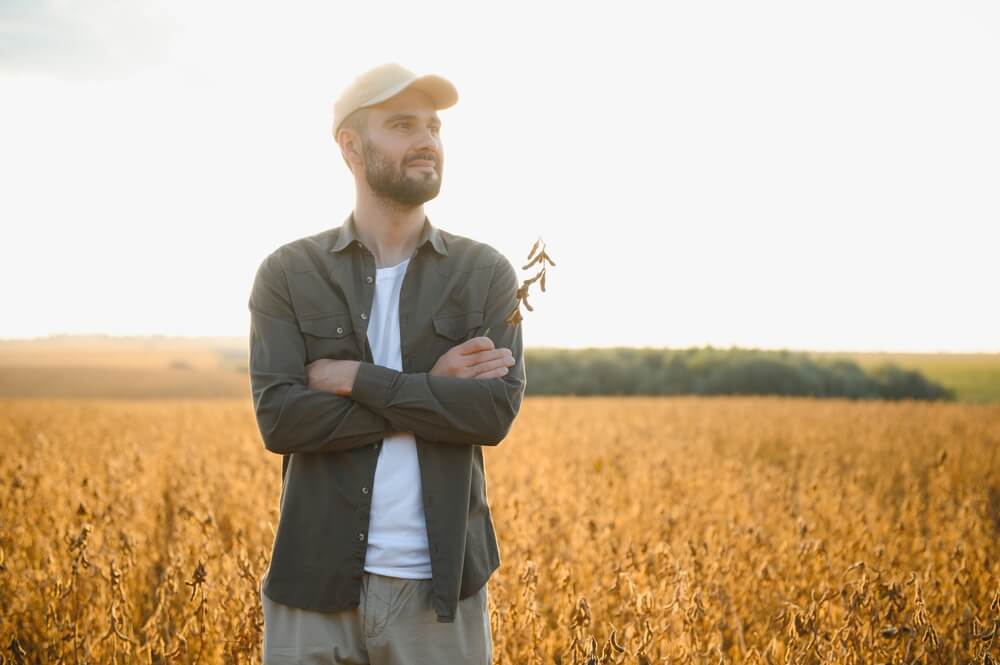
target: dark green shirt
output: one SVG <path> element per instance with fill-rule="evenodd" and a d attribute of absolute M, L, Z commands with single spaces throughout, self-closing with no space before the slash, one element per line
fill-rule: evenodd
<path fill-rule="evenodd" d="M 376 266 L 372 252 L 358 238 L 353 213 L 342 225 L 286 244 L 265 257 L 257 271 L 249 301 L 251 319 L 249 365 L 254 411 L 265 449 L 283 456 L 280 516 L 263 590 L 271 600 L 298 608 L 330 612 L 359 606 L 375 469 L 382 439 L 392 432 L 412 432 L 416 440 L 432 569 L 433 600 L 438 622 L 454 622 L 458 601 L 477 593 L 501 562 L 489 506 L 482 447 L 503 441 L 520 408 L 526 383 L 521 325 L 510 326 L 504 320 L 516 305 L 517 277 L 512 263 L 490 245 L 438 229 L 426 219 L 401 287 L 399 310 L 402 371 L 374 364 L 366 332 L 375 290 Z M 429 375 L 432 366 L 448 349 L 487 330 L 496 348 L 510 348 L 516 362 L 503 378 L 477 379 Z M 308 388 L 305 365 L 319 358 L 361 360 L 351 397 Z"/>

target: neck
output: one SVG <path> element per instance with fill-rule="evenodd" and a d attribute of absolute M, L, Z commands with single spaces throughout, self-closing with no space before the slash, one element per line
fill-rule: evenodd
<path fill-rule="evenodd" d="M 374 195 L 371 191 L 358 191 L 354 212 L 354 218 L 357 232 L 362 240 L 374 253 L 377 267 L 385 267 L 397 264 L 413 255 L 424 223 L 425 213 L 422 204 L 408 207 Z"/>

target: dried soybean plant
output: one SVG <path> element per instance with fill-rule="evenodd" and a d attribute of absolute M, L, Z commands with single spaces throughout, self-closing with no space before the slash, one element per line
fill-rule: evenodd
<path fill-rule="evenodd" d="M 555 263 L 547 253 L 545 244 L 540 236 L 532 247 L 527 258 L 529 262 L 521 268 L 525 271 L 537 263 L 541 263 L 541 269 L 537 274 L 530 278 L 525 279 L 520 287 L 516 292 L 517 301 L 515 306 L 505 319 L 506 324 L 513 326 L 524 320 L 520 308 L 522 302 L 529 312 L 534 310 L 528 301 L 529 288 L 532 283 L 539 280 L 541 291 L 545 292 L 546 263 L 554 267 Z M 491 329 L 487 328 L 483 334 L 487 335 Z"/>
<path fill-rule="evenodd" d="M 978 404 L 857 403 L 744 396 L 717 399 L 533 396 L 505 450 L 487 451 L 491 482 L 510 490 L 490 493 L 490 506 L 507 562 L 490 577 L 490 620 L 496 665 L 813 664 L 919 663 L 930 665 L 1000 663 L 999 525 L 990 509 L 999 490 L 994 470 L 999 406 Z M 240 400 L 20 400 L 0 401 L 0 665 L 102 663 L 197 665 L 261 663 L 263 624 L 259 583 L 266 571 L 280 508 L 266 489 L 277 462 L 260 449 L 258 427 Z M 193 460 L 182 475 L 175 461 Z"/>

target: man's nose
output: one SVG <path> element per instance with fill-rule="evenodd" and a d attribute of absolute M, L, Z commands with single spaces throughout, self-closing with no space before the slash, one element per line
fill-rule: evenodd
<path fill-rule="evenodd" d="M 432 150 L 437 157 L 440 147 L 440 140 L 434 133 L 431 128 L 424 127 L 419 133 L 417 138 L 416 149 L 421 150 Z"/>

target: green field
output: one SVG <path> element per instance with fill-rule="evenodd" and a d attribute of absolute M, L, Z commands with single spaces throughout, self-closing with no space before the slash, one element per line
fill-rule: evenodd
<path fill-rule="evenodd" d="M 921 372 L 929 379 L 954 389 L 960 402 L 979 403 L 1000 401 L 1000 354 L 933 354 L 911 353 L 868 353 L 847 352 L 834 354 L 813 353 L 817 356 L 834 355 L 846 357 L 854 360 L 862 367 L 866 369 L 882 363 L 892 363 L 907 369 L 913 369 Z"/>

